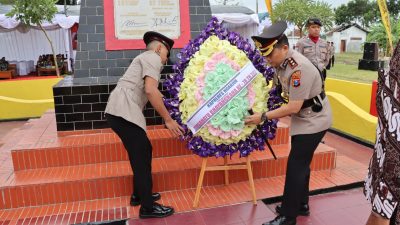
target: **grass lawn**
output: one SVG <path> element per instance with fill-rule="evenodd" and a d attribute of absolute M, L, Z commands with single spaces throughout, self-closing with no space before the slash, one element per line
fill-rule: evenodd
<path fill-rule="evenodd" d="M 368 83 L 372 83 L 372 81 L 377 79 L 378 76 L 377 71 L 362 70 L 358 70 L 358 62 L 362 57 L 362 53 L 344 53 L 340 54 L 335 54 L 335 63 L 334 67 L 327 71 L 327 77 L 332 78 L 346 80 L 355 82 Z"/>
<path fill-rule="evenodd" d="M 332 78 L 345 80 L 363 83 L 367 83 L 371 84 L 373 80 L 377 80 L 378 75 L 376 71 L 362 70 L 358 70 L 358 66 L 356 65 L 336 64 L 336 62 L 334 67 L 327 71 L 327 77 Z"/>
<path fill-rule="evenodd" d="M 363 55 L 363 53 L 341 53 L 339 54 L 335 54 L 335 64 L 338 63 L 345 64 L 358 65 L 359 58 L 360 59 L 362 59 Z"/>

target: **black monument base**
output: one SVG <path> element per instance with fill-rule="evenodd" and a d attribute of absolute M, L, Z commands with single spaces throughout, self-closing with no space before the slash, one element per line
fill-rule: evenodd
<path fill-rule="evenodd" d="M 53 91 L 56 117 L 57 130 L 60 131 L 86 130 L 107 128 L 108 126 L 104 116 L 104 112 L 108 99 L 110 93 L 115 87 L 119 77 L 98 77 L 76 78 L 71 76 L 67 76 L 53 87 Z M 163 120 L 149 104 L 145 108 L 144 113 L 147 125 L 156 125 L 163 124 Z"/>
<path fill-rule="evenodd" d="M 384 61 L 376 60 L 371 60 L 361 59 L 359 60 L 358 69 L 361 70 L 367 70 L 378 71 L 379 69 L 384 67 Z"/>

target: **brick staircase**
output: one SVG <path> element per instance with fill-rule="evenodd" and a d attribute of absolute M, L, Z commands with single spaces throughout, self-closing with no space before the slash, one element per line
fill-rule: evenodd
<path fill-rule="evenodd" d="M 63 204 L 65 208 L 72 205 L 85 205 L 87 211 L 96 212 L 100 209 L 107 212 L 111 209 L 116 208 L 110 214 L 122 217 L 136 217 L 138 207 L 128 207 L 129 196 L 132 192 L 132 174 L 125 150 L 118 137 L 109 129 L 68 132 L 56 132 L 55 116 L 53 111 L 45 113 L 40 119 L 31 120 L 19 130 L 12 133 L 2 148 L 0 172 L 0 223 L 1 221 L 1 211 L 18 210 L 29 208 L 58 207 Z M 172 205 L 180 212 L 193 210 L 192 203 L 201 165 L 201 158 L 193 154 L 185 148 L 185 143 L 172 136 L 168 131 L 161 126 L 151 126 L 148 132 L 149 137 L 153 146 L 153 175 L 154 191 L 162 192 L 162 203 Z M 275 196 L 281 194 L 283 185 L 289 147 L 289 127 L 281 122 L 278 128 L 276 139 L 271 143 L 278 157 L 275 161 L 269 151 L 258 151 L 251 154 L 251 158 L 258 199 Z M 224 172 L 220 171 L 206 172 L 199 208 L 204 208 L 235 204 L 251 200 L 246 171 L 230 171 L 230 185 L 224 186 Z M 336 167 L 336 150 L 321 143 L 315 154 L 311 169 L 317 173 L 325 174 Z M 223 159 L 213 159 L 208 160 L 209 165 L 223 164 Z M 87 215 L 85 221 L 82 213 L 83 222 L 100 220 L 95 216 Z M 245 162 L 245 160 L 234 155 L 229 163 Z M 71 219 L 66 222 L 71 224 Z"/>

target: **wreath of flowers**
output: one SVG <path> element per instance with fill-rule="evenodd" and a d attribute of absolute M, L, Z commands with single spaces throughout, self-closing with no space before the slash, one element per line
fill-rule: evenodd
<path fill-rule="evenodd" d="M 264 150 L 264 145 L 267 139 L 273 139 L 276 133 L 277 125 L 277 120 L 269 120 L 258 126 L 244 124 L 245 117 L 249 115 L 249 108 L 254 112 L 265 112 L 266 106 L 270 110 L 280 107 L 282 100 L 277 94 L 276 88 L 268 89 L 269 82 L 273 79 L 274 70 L 266 65 L 264 58 L 251 45 L 248 41 L 244 39 L 237 33 L 222 28 L 217 18 L 213 17 L 198 37 L 187 44 L 178 55 L 179 60 L 173 67 L 175 74 L 170 75 L 163 84 L 170 97 L 163 100 L 171 115 L 185 130 L 184 139 L 188 141 L 188 148 L 201 157 L 218 157 L 231 156 L 237 152 L 241 153 L 239 157 L 247 156 L 254 150 Z M 250 60 L 259 73 L 253 81 L 236 96 L 203 127 L 194 135 L 185 124 L 194 112 Z"/>

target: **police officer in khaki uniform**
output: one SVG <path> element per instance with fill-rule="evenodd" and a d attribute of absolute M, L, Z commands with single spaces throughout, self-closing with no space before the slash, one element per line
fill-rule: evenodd
<path fill-rule="evenodd" d="M 334 57 L 335 53 L 335 49 L 334 42 L 329 42 L 330 49 L 329 47 L 330 54 L 328 55 L 330 55 L 330 59 L 329 63 L 330 67 L 334 67 L 335 55 Z"/>
<path fill-rule="evenodd" d="M 306 25 L 308 32 L 308 36 L 305 36 L 298 41 L 296 45 L 296 49 L 313 63 L 319 70 L 324 76 L 324 80 L 326 77 L 326 67 L 329 62 L 329 56 L 328 43 L 324 40 L 320 38 L 320 31 L 322 26 L 322 22 L 317 18 L 312 18 L 307 21 Z"/>
<path fill-rule="evenodd" d="M 110 95 L 105 111 L 107 120 L 112 129 L 121 139 L 128 154 L 130 162 L 134 175 L 134 193 L 132 194 L 130 204 L 133 206 L 141 204 L 139 215 L 140 218 L 161 218 L 174 214 L 174 208 L 161 205 L 155 202 L 161 198 L 160 193 L 152 193 L 152 177 L 151 173 L 152 147 L 150 142 L 146 134 L 146 125 L 145 118 L 142 111 L 148 100 L 164 120 L 167 128 L 177 135 L 181 135 L 183 130 L 170 116 L 163 103 L 162 95 L 158 89 L 161 71 L 169 56 L 169 53 L 174 43 L 174 41 L 156 32 L 151 31 L 144 34 L 143 39 L 147 46 L 147 51 L 137 56 L 133 61 L 125 73 L 119 80 L 115 88 Z"/>
<path fill-rule="evenodd" d="M 328 129 L 331 125 L 331 109 L 327 98 L 323 89 L 323 83 L 321 75 L 317 69 L 309 60 L 299 53 L 289 47 L 288 39 L 284 33 L 287 27 L 286 22 L 280 21 L 265 29 L 261 35 L 252 37 L 261 54 L 265 57 L 268 63 L 275 68 L 278 81 L 276 85 L 281 85 L 283 91 L 288 97 L 288 103 L 279 108 L 262 114 L 256 113 L 246 118 L 245 122 L 248 124 L 259 124 L 270 119 L 275 119 L 287 116 L 291 116 L 291 127 L 290 131 L 291 139 L 291 149 L 288 160 L 285 184 L 282 205 L 277 207 L 277 211 L 280 215 L 273 220 L 269 222 L 264 223 L 264 225 L 295 225 L 297 215 L 309 215 L 308 201 L 310 170 L 310 164 L 312 160 L 314 152 Z"/>
<path fill-rule="evenodd" d="M 327 70 L 330 70 L 332 66 L 332 61 L 333 51 L 333 47 L 331 43 L 333 42 L 328 41 L 328 55 L 329 61 L 327 66 L 326 67 Z"/>

